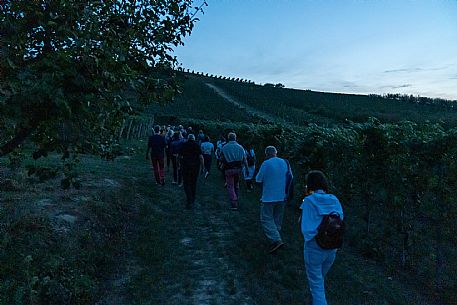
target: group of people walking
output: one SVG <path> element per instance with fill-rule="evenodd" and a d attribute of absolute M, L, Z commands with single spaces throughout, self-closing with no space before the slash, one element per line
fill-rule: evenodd
<path fill-rule="evenodd" d="M 255 188 L 253 181 L 261 185 L 260 212 L 260 222 L 265 235 L 270 244 L 269 252 L 274 253 L 285 245 L 282 239 L 281 232 L 286 202 L 291 199 L 289 191 L 293 176 L 291 167 L 288 161 L 279 157 L 277 149 L 273 146 L 266 146 L 265 151 L 265 159 L 256 173 L 256 156 L 252 144 L 244 147 L 237 142 L 236 132 L 229 132 L 225 135 L 221 135 L 215 146 L 211 142 L 209 137 L 201 129 L 196 136 L 192 127 L 184 128 L 180 125 L 164 127 L 156 126 L 153 134 L 149 138 L 146 158 L 151 160 L 155 180 L 158 185 L 165 185 L 165 155 L 168 168 L 173 167 L 173 183 L 184 187 L 186 198 L 185 208 L 190 209 L 195 205 L 197 183 L 200 172 L 206 180 L 210 174 L 213 155 L 217 161 L 217 167 L 221 172 L 225 182 L 231 210 L 238 211 L 240 195 L 240 180 L 244 178 L 248 192 Z M 341 245 L 341 231 L 344 227 L 342 207 L 337 198 L 329 192 L 328 183 L 324 174 L 319 171 L 311 171 L 306 176 L 305 196 L 301 205 L 301 229 L 304 239 L 304 259 L 306 272 L 314 305 L 326 305 L 324 277 L 334 262 L 337 250 Z"/>

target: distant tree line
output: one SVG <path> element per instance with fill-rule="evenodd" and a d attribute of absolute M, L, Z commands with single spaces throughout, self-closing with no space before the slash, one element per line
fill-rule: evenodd
<path fill-rule="evenodd" d="M 415 104 L 430 105 L 435 105 L 452 109 L 455 108 L 455 104 L 456 100 L 450 100 L 439 98 L 433 98 L 417 96 L 397 93 L 395 94 L 388 93 L 388 94 L 379 95 L 375 94 L 370 94 L 369 97 L 378 97 L 386 99 L 399 101 L 402 102 L 406 102 Z"/>

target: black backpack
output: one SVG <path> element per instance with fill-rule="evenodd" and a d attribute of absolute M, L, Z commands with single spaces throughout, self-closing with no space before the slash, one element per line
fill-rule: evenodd
<path fill-rule="evenodd" d="M 323 249 L 334 249 L 341 248 L 343 243 L 343 239 L 345 230 L 345 224 L 338 213 L 333 212 L 329 214 L 324 216 L 322 221 L 318 228 L 318 232 L 315 238 L 318 245 Z"/>
<path fill-rule="evenodd" d="M 294 185 L 293 176 L 291 171 L 290 164 L 288 160 L 285 160 L 286 164 L 287 164 L 286 181 L 286 187 L 285 191 L 286 195 L 286 199 L 289 203 L 293 198 L 294 194 Z"/>

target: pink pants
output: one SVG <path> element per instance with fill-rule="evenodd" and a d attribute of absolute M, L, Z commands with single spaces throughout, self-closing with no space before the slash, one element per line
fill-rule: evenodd
<path fill-rule="evenodd" d="M 225 170 L 225 175 L 227 186 L 227 187 L 229 198 L 232 204 L 232 206 L 236 207 L 239 195 L 239 182 L 241 171 L 241 169 L 227 169 L 229 170 Z"/>
<path fill-rule="evenodd" d="M 152 157 L 152 165 L 155 179 L 157 183 L 161 183 L 164 182 L 165 173 L 164 170 L 164 158 L 154 157 Z"/>

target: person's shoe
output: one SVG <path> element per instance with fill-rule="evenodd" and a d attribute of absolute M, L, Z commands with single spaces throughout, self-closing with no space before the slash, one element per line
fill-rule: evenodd
<path fill-rule="evenodd" d="M 238 207 L 230 207 L 230 210 L 233 211 L 238 211 Z"/>
<path fill-rule="evenodd" d="M 206 179 L 208 177 L 209 173 L 207 170 L 204 177 Z"/>
<path fill-rule="evenodd" d="M 276 241 L 275 243 L 274 241 L 270 248 L 269 252 L 270 254 L 273 253 L 283 246 L 284 246 L 284 243 L 281 241 Z"/>
<path fill-rule="evenodd" d="M 177 182 L 176 181 L 172 181 L 172 184 L 177 184 Z"/>
<path fill-rule="evenodd" d="M 179 187 L 183 187 L 183 183 L 182 183 L 177 186 Z"/>
<path fill-rule="evenodd" d="M 160 183 L 163 187 L 165 185 L 165 181 L 163 181 Z"/>

